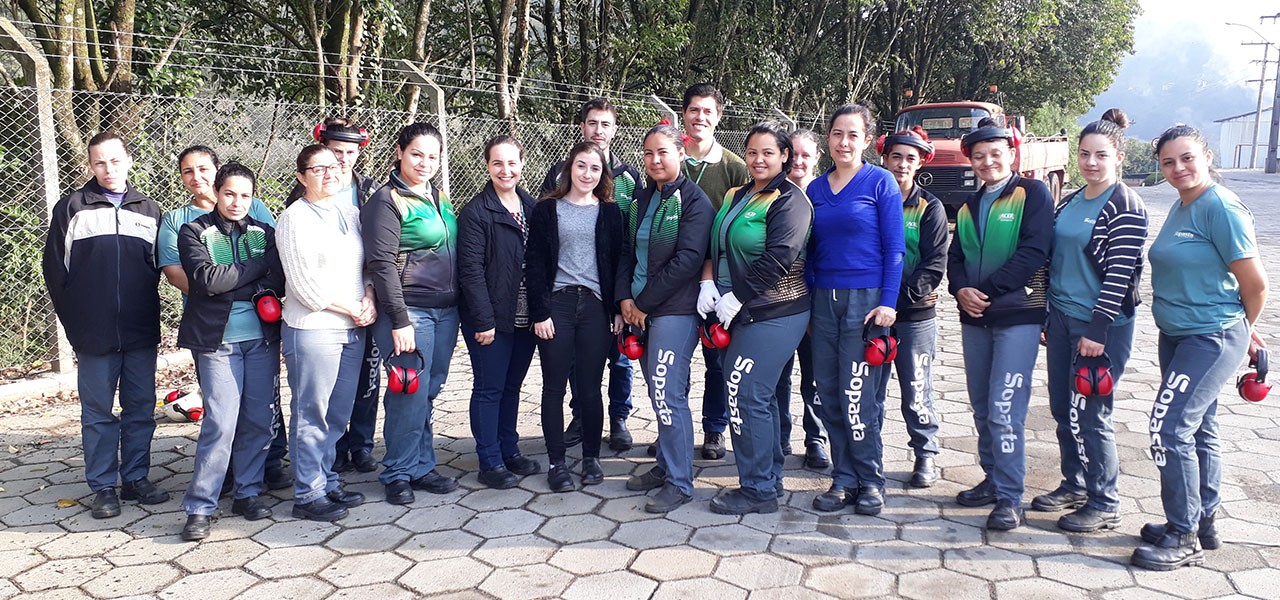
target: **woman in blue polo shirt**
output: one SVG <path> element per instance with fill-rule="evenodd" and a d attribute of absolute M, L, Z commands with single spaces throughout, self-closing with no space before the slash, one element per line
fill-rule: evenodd
<path fill-rule="evenodd" d="M 1268 285 L 1256 244 L 1253 217 L 1236 195 L 1213 180 L 1212 154 L 1203 136 L 1193 127 L 1179 125 L 1166 130 L 1157 140 L 1155 153 L 1163 175 L 1179 194 L 1148 254 L 1152 269 L 1153 315 L 1160 333 L 1158 351 L 1162 378 L 1150 422 L 1151 454 L 1161 474 L 1161 497 L 1167 523 L 1145 525 L 1140 532 L 1145 543 L 1133 552 L 1131 564 L 1153 570 L 1168 570 L 1204 563 L 1202 547 L 1216 549 L 1221 544 L 1213 521 L 1220 502 L 1221 461 L 1216 416 L 1218 394 L 1247 354 L 1252 357 L 1265 345 L 1253 326 L 1264 308 Z"/>

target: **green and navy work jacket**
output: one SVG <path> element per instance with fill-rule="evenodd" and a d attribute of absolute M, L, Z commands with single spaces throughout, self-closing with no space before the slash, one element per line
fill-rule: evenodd
<path fill-rule="evenodd" d="M 923 321 L 936 317 L 936 291 L 943 278 L 946 266 L 949 238 L 946 211 L 941 201 L 919 185 L 914 185 L 911 192 L 904 198 L 903 211 L 905 251 L 902 276 L 897 304 L 898 321 Z"/>
<path fill-rule="evenodd" d="M 986 295 L 991 304 L 978 319 L 960 310 L 961 323 L 985 326 L 1002 326 L 1026 324 L 1043 324 L 1047 315 L 1047 263 L 1051 253 L 1054 233 L 1054 208 L 1050 192 L 1043 182 L 1013 174 L 994 202 L 982 227 L 977 222 L 985 185 L 972 195 L 959 210 L 956 219 L 956 238 L 950 246 L 947 269 L 950 293 L 954 295 L 962 288 L 973 287 Z"/>
<path fill-rule="evenodd" d="M 625 236 L 619 272 L 624 275 L 617 278 L 616 297 L 618 302 L 631 298 L 640 310 L 652 316 L 695 314 L 699 287 L 699 277 L 704 260 L 715 213 L 710 201 L 700 187 L 680 174 L 675 181 L 658 187 L 652 181 L 647 187 L 637 190 L 623 213 Z M 633 297 L 632 282 L 638 259 L 636 249 L 637 231 L 654 201 L 660 203 L 655 207 L 648 238 L 645 284 L 641 292 Z"/>
<path fill-rule="evenodd" d="M 180 229 L 178 241 L 179 255 L 190 284 L 190 291 L 178 332 L 178 346 L 200 352 L 211 352 L 221 347 L 234 302 L 252 302 L 258 293 L 270 290 L 279 297 L 284 295 L 285 280 L 275 241 L 275 231 L 272 226 L 247 216 L 237 222 L 228 221 L 215 210 L 186 224 Z M 263 338 L 270 343 L 280 340 L 280 322 L 273 323 L 261 322 Z"/>
<path fill-rule="evenodd" d="M 813 207 L 804 192 L 781 173 L 761 190 L 753 194 L 751 184 L 730 189 L 712 225 L 709 258 L 712 262 L 715 279 L 720 280 L 720 257 L 726 255 L 732 292 L 744 306 L 735 321 L 748 323 L 801 313 L 810 309 L 809 288 L 804 275 L 805 251 L 813 220 Z"/>

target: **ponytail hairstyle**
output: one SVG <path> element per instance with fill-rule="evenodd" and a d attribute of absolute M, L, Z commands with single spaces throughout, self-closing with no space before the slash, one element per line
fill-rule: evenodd
<path fill-rule="evenodd" d="M 649 129 L 642 138 L 642 146 L 652 136 L 657 135 L 661 135 L 669 138 L 674 146 L 682 152 L 685 148 L 685 143 L 683 134 L 672 125 L 660 123 Z"/>
<path fill-rule="evenodd" d="M 541 197 L 540 200 L 557 199 L 564 198 L 572 188 L 572 170 L 574 162 L 579 155 L 586 153 L 593 153 L 600 158 L 602 167 L 601 178 L 593 190 L 593 194 L 600 203 L 615 203 L 613 179 L 608 160 L 603 151 L 591 141 L 584 141 L 576 144 L 570 149 L 564 169 L 559 179 L 556 189 Z"/>
<path fill-rule="evenodd" d="M 443 149 L 443 137 L 439 130 L 433 125 L 423 122 L 416 122 L 403 127 L 399 132 L 397 136 L 397 147 L 402 151 L 412 144 L 416 138 L 424 136 L 435 138 Z"/>
<path fill-rule="evenodd" d="M 876 137 L 878 129 L 876 121 L 872 111 L 872 105 L 867 101 L 864 100 L 853 103 L 842 105 L 833 112 L 829 119 L 827 128 L 828 132 L 832 129 L 836 120 L 840 117 L 851 114 L 859 116 L 863 120 L 865 131 L 864 133 L 867 140 L 872 140 Z"/>
<path fill-rule="evenodd" d="M 489 139 L 485 144 L 483 150 L 484 159 L 487 164 L 489 162 L 492 149 L 500 145 L 511 145 L 517 149 L 520 160 L 523 161 L 525 157 L 525 149 L 523 144 L 514 137 L 510 135 L 502 134 Z"/>
<path fill-rule="evenodd" d="M 189 156 L 195 154 L 203 154 L 209 157 L 214 166 L 215 170 L 219 168 L 221 164 L 219 157 L 213 149 L 204 145 L 193 145 L 182 150 L 178 155 L 177 160 L 180 169 L 183 161 Z"/>
<path fill-rule="evenodd" d="M 218 169 L 215 177 L 213 186 L 215 190 L 220 190 L 231 177 L 241 177 L 247 179 L 251 185 L 251 193 L 256 193 L 257 178 L 255 173 L 247 167 L 239 163 L 233 162 L 229 162 Z"/>
<path fill-rule="evenodd" d="M 1090 123 L 1083 128 L 1078 137 L 1078 142 L 1083 140 L 1087 135 L 1101 135 L 1110 141 L 1116 150 L 1121 153 L 1124 149 L 1125 141 L 1124 130 L 1131 125 L 1131 121 L 1123 111 L 1117 108 L 1111 108 L 1106 111 L 1099 120 Z"/>
<path fill-rule="evenodd" d="M 818 152 L 821 153 L 821 140 L 817 133 L 810 129 L 799 129 L 789 134 L 794 146 L 794 140 L 801 139 L 807 140 L 815 144 L 818 148 Z"/>
<path fill-rule="evenodd" d="M 1192 126 L 1179 123 L 1167 129 L 1157 138 L 1152 142 L 1154 149 L 1153 156 L 1159 166 L 1160 152 L 1165 144 L 1179 138 L 1187 137 L 1200 146 L 1206 158 L 1210 177 L 1216 182 L 1221 183 L 1222 180 L 1212 162 L 1213 155 L 1208 143 L 1201 132 Z"/>

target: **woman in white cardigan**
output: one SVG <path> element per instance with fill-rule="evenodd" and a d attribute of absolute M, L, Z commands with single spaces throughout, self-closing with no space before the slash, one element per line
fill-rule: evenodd
<path fill-rule="evenodd" d="M 351 415 L 365 341 L 365 326 L 375 321 L 374 294 L 363 274 L 363 249 L 358 212 L 348 199 L 332 197 L 340 192 L 339 163 L 332 151 L 320 144 L 305 147 L 297 157 L 297 178 L 305 188 L 304 201 L 291 204 L 280 216 L 277 228 L 277 241 L 286 278 L 286 295 L 283 311 L 282 347 L 292 393 L 290 438 L 295 474 L 293 517 L 330 522 L 347 517 L 348 509 L 364 502 L 363 494 L 344 491 L 332 467 L 337 439 L 343 434 Z"/>

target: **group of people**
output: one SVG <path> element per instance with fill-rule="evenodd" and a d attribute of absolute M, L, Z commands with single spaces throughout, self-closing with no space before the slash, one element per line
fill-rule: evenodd
<path fill-rule="evenodd" d="M 1050 404 L 1061 448 L 1062 484 L 1030 502 L 1033 510 L 1061 511 L 1060 528 L 1085 533 L 1118 526 L 1117 459 L 1111 419 L 1113 384 L 1082 391 L 1074 380 L 1081 365 L 1121 378 L 1132 349 L 1147 218 L 1141 198 L 1119 180 L 1127 118 L 1114 109 L 1081 131 L 1077 159 L 1086 185 L 1056 203 L 1045 184 L 1014 172 L 1021 135 L 1000 121 L 985 119 L 961 140 L 981 187 L 958 211 L 953 243 L 942 203 L 915 181 L 935 150 L 920 128 L 877 137 L 875 117 L 865 105 L 842 105 L 826 122 L 825 147 L 832 166 L 819 176 L 823 137 L 765 121 L 750 127 L 741 157 L 714 140 L 725 99 L 714 86 L 699 83 L 684 92 L 683 130 L 661 123 L 643 135 L 643 175 L 611 150 L 618 114 L 608 100 L 592 99 L 578 113 L 583 139 L 546 173 L 537 198 L 521 187 L 525 149 L 514 136 L 496 136 L 483 147 L 490 182 L 459 211 L 432 181 L 440 165 L 443 138 L 434 126 L 416 122 L 401 129 L 385 184 L 353 171 L 369 134 L 348 120 L 326 119 L 296 158 L 296 185 L 277 221 L 257 197 L 255 172 L 199 145 L 181 152 L 177 163 L 191 203 L 167 213 L 128 183 L 130 151 L 118 135 L 102 132 L 88 143 L 93 179 L 54 208 L 43 264 L 47 287 L 78 358 L 86 471 L 95 519 L 117 516 L 121 499 L 160 504 L 169 496 L 147 480 L 159 334 L 159 273 L 185 294 L 178 343 L 193 353 L 205 410 L 192 477 L 184 497 L 184 540 L 205 539 L 221 494 L 232 494 L 231 513 L 258 520 L 273 512 L 259 497 L 265 488 L 293 487 L 295 518 L 337 521 L 366 498 L 341 486 L 344 470 L 374 471 L 373 440 L 384 368 L 382 482 L 387 503 L 410 504 L 418 491 L 449 494 L 459 482 L 437 471 L 431 408 L 448 375 L 460 329 L 474 373 L 469 415 L 482 485 L 508 489 L 543 468 L 519 450 L 519 395 L 536 350 L 542 371 L 540 423 L 547 450 L 547 486 L 555 493 L 604 482 L 600 446 L 627 451 L 633 360 L 644 374 L 658 429 L 654 466 L 625 481 L 631 490 L 655 490 L 644 510 L 666 513 L 693 500 L 695 435 L 690 401 L 694 352 L 701 346 L 705 361 L 702 458 L 723 458 L 729 432 L 740 484 L 712 498 L 711 511 L 736 515 L 777 511 L 791 435 L 790 385 L 793 360 L 799 355 L 806 466 L 832 469 L 831 488 L 812 499 L 815 510 L 877 515 L 886 503 L 882 425 L 891 369 L 896 370 L 914 464 L 908 485 L 927 488 L 937 480 L 938 426 L 932 379 L 942 281 L 959 305 L 966 377 L 984 480 L 955 498 L 963 506 L 993 505 L 986 527 L 1006 531 L 1023 525 L 1024 425 L 1039 345 L 1046 345 Z M 1192 127 L 1168 129 L 1154 145 L 1162 172 L 1181 197 L 1149 251 L 1162 380 L 1150 430 L 1167 522 L 1144 526 L 1133 564 L 1159 570 L 1199 563 L 1219 542 L 1214 526 L 1221 472 L 1215 417 L 1218 392 L 1244 358 L 1265 345 L 1253 328 L 1268 290 L 1249 212 L 1235 195 L 1214 181 L 1208 144 Z M 279 356 L 283 355 L 291 396 L 288 427 L 280 415 Z M 565 449 L 580 443 L 582 459 L 573 471 Z M 608 437 L 602 386 L 608 366 Z M 884 166 L 863 159 L 874 146 Z M 122 412 L 111 414 L 117 388 Z"/>

